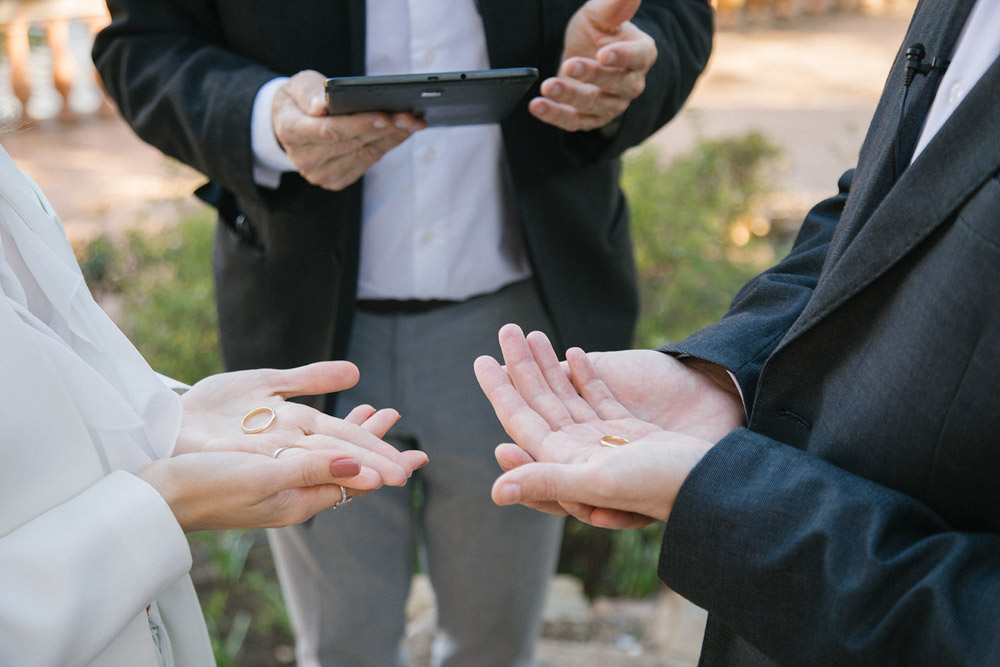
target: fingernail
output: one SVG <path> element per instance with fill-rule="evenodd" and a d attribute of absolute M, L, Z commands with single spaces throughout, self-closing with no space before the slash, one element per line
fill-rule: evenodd
<path fill-rule="evenodd" d="M 395 121 L 395 123 L 396 127 L 402 129 L 409 129 L 410 126 L 408 122 L 402 119 L 399 119 Z"/>
<path fill-rule="evenodd" d="M 550 97 L 554 98 L 558 98 L 563 92 L 563 88 L 560 84 L 556 83 L 556 84 L 552 86 L 550 93 Z"/>
<path fill-rule="evenodd" d="M 373 127 L 377 129 L 383 129 L 388 127 L 388 123 L 383 119 L 376 119 L 373 123 Z"/>
<path fill-rule="evenodd" d="M 584 68 L 582 63 L 577 63 L 572 71 L 572 76 L 577 77 L 582 76 L 584 72 Z"/>
<path fill-rule="evenodd" d="M 520 501 L 521 493 L 519 484 L 512 483 L 503 486 L 500 490 L 499 497 L 499 505 L 511 505 L 516 504 Z"/>
<path fill-rule="evenodd" d="M 612 51 L 607 55 L 605 64 L 611 66 L 609 65 L 614 65 L 617 61 L 617 56 L 616 52 Z"/>
<path fill-rule="evenodd" d="M 346 478 L 355 476 L 360 473 L 360 466 L 356 460 L 352 459 L 339 459 L 331 462 L 330 466 L 331 474 L 336 478 Z"/>

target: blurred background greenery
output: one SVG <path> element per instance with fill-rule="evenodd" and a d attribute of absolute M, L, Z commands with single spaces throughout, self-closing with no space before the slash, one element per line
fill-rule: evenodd
<path fill-rule="evenodd" d="M 702 140 L 690 153 L 665 164 L 653 148 L 639 148 L 626 155 L 622 180 L 632 213 L 632 227 L 641 291 L 641 314 L 635 347 L 654 347 L 678 339 L 719 317 L 741 285 L 784 253 L 791 241 L 788 233 L 777 233 L 761 212 L 779 150 L 761 134 L 754 133 L 728 139 Z M 157 232 L 132 231 L 121 237 L 98 237 L 77 250 L 84 272 L 94 293 L 158 371 L 189 383 L 220 370 L 210 263 L 215 218 L 207 210 Z M 190 535 L 196 562 L 192 574 L 201 598 L 219 666 L 291 664 L 292 635 L 262 531 L 227 531 Z M 558 570 L 581 578 L 587 595 L 646 597 L 657 590 L 656 561 L 663 526 L 655 525 L 642 530 L 617 532 L 596 529 L 571 519 L 567 522 Z"/>

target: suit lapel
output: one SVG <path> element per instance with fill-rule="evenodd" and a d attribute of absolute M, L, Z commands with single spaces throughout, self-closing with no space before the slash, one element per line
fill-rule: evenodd
<path fill-rule="evenodd" d="M 994 62 L 968 96 L 879 204 L 843 251 L 838 261 L 828 266 L 808 305 L 791 329 L 782 346 L 873 282 L 950 218 L 968 197 L 1000 168 L 1000 113 L 1000 59 Z"/>
<path fill-rule="evenodd" d="M 927 63 L 934 57 L 950 57 L 962 26 L 975 0 L 923 0 L 916 9 L 906 36 L 897 56 L 862 148 L 849 199 L 834 237 L 826 264 L 827 268 L 835 264 L 848 245 L 894 185 L 895 150 L 894 144 L 903 92 L 904 53 L 908 46 L 921 42 L 927 50 Z M 927 75 L 917 75 L 910 86 L 906 115 L 903 120 L 903 127 L 920 127 L 935 93 L 941 74 L 935 71 Z"/>

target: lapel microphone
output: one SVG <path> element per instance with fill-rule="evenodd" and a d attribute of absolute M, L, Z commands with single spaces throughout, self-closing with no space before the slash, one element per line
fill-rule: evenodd
<path fill-rule="evenodd" d="M 894 146 L 894 180 L 898 180 L 902 158 L 901 153 L 901 132 L 909 89 L 917 74 L 925 76 L 934 71 L 944 72 L 947 68 L 950 61 L 939 57 L 934 57 L 929 63 L 925 63 L 926 51 L 923 43 L 915 43 L 906 49 L 905 54 L 904 77 L 903 81 L 904 89 L 900 105 L 899 118 L 897 125 Z"/>
<path fill-rule="evenodd" d="M 905 54 L 904 81 L 904 86 L 908 88 L 917 74 L 926 75 L 932 71 L 937 70 L 943 73 L 947 68 L 950 61 L 944 59 L 939 57 L 934 57 L 929 64 L 923 62 L 926 55 L 925 46 L 920 43 L 916 43 L 906 49 Z"/>

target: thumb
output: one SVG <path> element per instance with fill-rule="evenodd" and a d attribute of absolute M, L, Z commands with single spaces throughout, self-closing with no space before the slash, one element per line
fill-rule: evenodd
<path fill-rule="evenodd" d="M 323 361 L 288 369 L 272 371 L 273 375 L 269 378 L 270 384 L 282 398 L 310 395 L 318 395 L 346 390 L 356 384 L 360 376 L 358 368 L 352 363 L 345 361 Z"/>
<path fill-rule="evenodd" d="M 317 71 L 311 70 L 306 70 L 296 74 L 285 84 L 284 89 L 303 113 L 312 116 L 325 116 L 327 107 L 325 92 L 325 85 L 326 77 Z"/>
<path fill-rule="evenodd" d="M 554 501 L 579 502 L 591 504 L 585 496 L 590 485 L 584 473 L 574 464 L 528 463 L 501 475 L 494 483 L 492 490 L 492 498 L 497 505 L 503 506 L 517 504 L 540 503 Z"/>
<path fill-rule="evenodd" d="M 641 4 L 641 0 L 590 0 L 585 7 L 584 11 L 594 26 L 605 32 L 615 32 L 621 24 L 631 20 Z"/>

